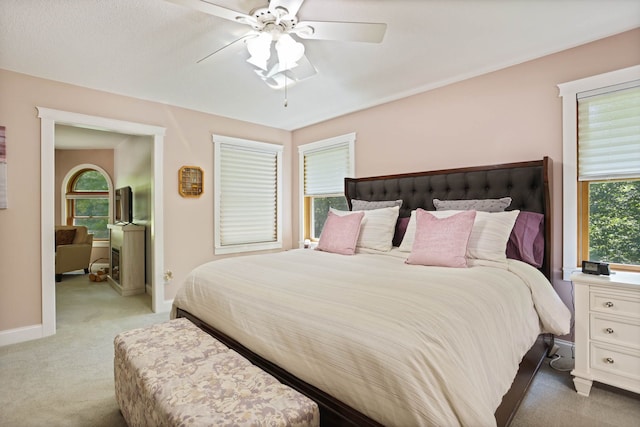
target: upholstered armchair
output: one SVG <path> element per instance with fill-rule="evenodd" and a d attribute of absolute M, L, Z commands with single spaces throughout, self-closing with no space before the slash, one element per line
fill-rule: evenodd
<path fill-rule="evenodd" d="M 55 242 L 56 246 L 55 265 L 55 274 L 56 282 L 60 282 L 62 278 L 62 273 L 83 269 L 86 275 L 89 271 L 89 267 L 92 248 L 93 234 L 90 234 L 85 226 L 55 226 Z"/>

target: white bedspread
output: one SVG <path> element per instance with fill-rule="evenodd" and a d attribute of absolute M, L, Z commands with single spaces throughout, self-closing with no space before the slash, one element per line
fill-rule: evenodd
<path fill-rule="evenodd" d="M 257 353 L 381 423 L 390 426 L 465 426 L 495 425 L 494 413 L 512 382 L 521 359 L 541 332 L 568 333 L 570 313 L 540 271 L 521 262 L 509 261 L 508 269 L 477 266 L 465 269 L 406 265 L 403 258 L 385 255 L 363 254 L 347 256 L 303 249 L 271 254 L 229 258 L 204 264 L 192 272 L 174 300 L 174 307 L 180 307 L 232 337 Z"/>

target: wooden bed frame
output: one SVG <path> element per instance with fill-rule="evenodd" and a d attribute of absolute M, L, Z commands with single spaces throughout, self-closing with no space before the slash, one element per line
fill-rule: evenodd
<path fill-rule="evenodd" d="M 545 219 L 545 242 L 544 261 L 540 270 L 550 280 L 551 268 L 551 228 L 552 222 L 550 192 L 551 160 L 545 156 L 542 160 L 486 166 L 373 177 L 345 179 L 345 195 L 350 207 L 352 199 L 367 200 L 403 200 L 400 216 L 409 216 L 411 211 L 419 207 L 434 211 L 433 199 L 449 200 L 456 199 L 478 199 L 512 197 L 512 202 L 508 210 L 518 209 L 542 213 Z M 317 388 L 295 377 L 282 368 L 256 354 L 231 337 L 226 335 L 184 310 L 178 307 L 176 316 L 187 318 L 217 339 L 237 351 L 249 360 L 284 383 L 306 395 L 319 404 L 321 416 L 321 426 L 380 426 L 380 424 Z M 497 426 L 506 426 L 510 423 L 530 384 L 553 343 L 553 335 L 541 335 L 523 359 L 510 389 L 504 397 L 495 414 Z"/>

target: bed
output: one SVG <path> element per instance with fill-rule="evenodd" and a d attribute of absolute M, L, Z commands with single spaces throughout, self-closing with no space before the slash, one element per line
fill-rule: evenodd
<path fill-rule="evenodd" d="M 364 246 L 364 228 L 359 233 L 357 252 L 352 256 L 326 251 L 299 249 L 277 253 L 230 258 L 210 262 L 193 270 L 175 297 L 172 316 L 189 319 L 285 383 L 314 399 L 320 405 L 322 425 L 508 425 L 545 353 L 545 337 L 568 332 L 570 314 L 549 283 L 551 244 L 540 249 L 536 266 L 513 258 L 495 263 L 478 258 L 467 268 L 406 264 L 406 260 L 418 259 L 406 244 L 383 251 Z M 537 161 L 345 180 L 345 194 L 349 203 L 402 201 L 401 206 L 367 210 L 362 227 L 371 227 L 377 216 L 395 211 L 395 225 L 406 224 L 405 243 L 422 232 L 422 215 L 437 215 L 435 203 L 444 206 L 437 220 L 464 218 L 476 227 L 480 218 L 519 218 L 521 212 L 530 212 L 540 218 L 539 236 L 550 242 L 549 158 Z M 511 198 L 503 213 L 488 214 L 466 209 L 447 209 L 447 202 L 499 200 Z M 354 219 L 355 214 L 343 212 L 335 217 Z"/>

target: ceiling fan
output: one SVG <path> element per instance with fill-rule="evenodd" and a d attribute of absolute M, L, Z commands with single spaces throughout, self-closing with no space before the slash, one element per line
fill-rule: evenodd
<path fill-rule="evenodd" d="M 251 27 L 247 34 L 215 51 L 197 62 L 201 62 L 239 41 L 244 40 L 250 56 L 247 61 L 255 67 L 258 75 L 266 84 L 275 89 L 279 89 L 312 76 L 317 72 L 305 55 L 305 46 L 292 36 L 304 39 L 329 40 L 376 43 L 382 42 L 387 24 L 381 23 L 311 21 L 298 21 L 297 14 L 304 0 L 269 0 L 268 6 L 256 8 L 248 13 L 235 11 L 204 0 L 167 0 L 167 1 Z"/>

